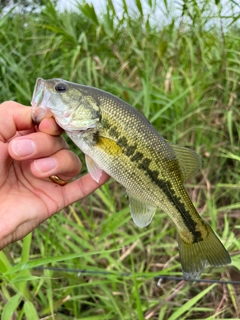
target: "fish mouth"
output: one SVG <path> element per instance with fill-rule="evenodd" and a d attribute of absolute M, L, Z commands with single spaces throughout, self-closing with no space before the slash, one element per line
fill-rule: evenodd
<path fill-rule="evenodd" d="M 32 107 L 32 116 L 33 122 L 34 122 L 38 124 L 44 119 L 42 118 L 48 118 L 53 117 L 53 113 L 51 111 L 47 106 L 48 102 L 50 98 L 50 93 L 46 90 L 45 86 L 44 81 L 42 78 L 38 78 L 34 89 L 33 96 L 31 103 Z"/>
<path fill-rule="evenodd" d="M 84 121 L 78 124 L 72 124 L 72 116 L 70 111 L 64 111 L 58 110 L 54 107 L 48 107 L 53 104 L 51 104 L 51 100 L 52 92 L 47 88 L 45 79 L 39 78 L 36 81 L 31 103 L 32 107 L 32 119 L 34 123 L 38 124 L 45 118 L 49 118 L 53 117 L 59 126 L 66 131 L 73 133 L 74 135 L 82 132 L 82 133 L 95 128 L 99 125 L 97 123 L 100 119 L 95 119 L 93 123 L 93 121 L 87 122 L 89 121 Z"/>

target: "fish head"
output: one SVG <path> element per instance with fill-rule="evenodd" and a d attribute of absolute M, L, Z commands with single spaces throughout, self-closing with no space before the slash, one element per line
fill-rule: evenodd
<path fill-rule="evenodd" d="M 96 127 L 100 121 L 100 111 L 98 101 L 86 92 L 83 86 L 67 81 L 60 79 L 55 79 L 45 80 L 38 77 L 35 87 L 31 103 L 32 105 L 32 118 L 34 122 L 39 123 L 45 118 L 50 117 L 54 117 L 59 126 L 68 131 L 81 131 Z"/>

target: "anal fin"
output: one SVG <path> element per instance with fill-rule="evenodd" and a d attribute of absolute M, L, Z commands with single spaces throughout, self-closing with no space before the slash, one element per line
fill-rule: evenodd
<path fill-rule="evenodd" d="M 139 227 L 142 228 L 148 226 L 151 222 L 153 218 L 154 214 L 156 210 L 156 207 L 149 204 L 134 195 L 127 190 L 128 195 L 129 199 L 129 203 L 131 215 L 135 224 Z"/>

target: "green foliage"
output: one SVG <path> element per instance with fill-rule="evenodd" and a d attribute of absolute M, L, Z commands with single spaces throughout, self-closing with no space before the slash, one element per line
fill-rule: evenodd
<path fill-rule="evenodd" d="M 225 2 L 209 0 L 177 2 L 177 14 L 172 13 L 172 3 L 166 0 L 162 2 L 162 22 L 156 13 L 159 6 L 156 0 L 134 0 L 135 6 L 128 6 L 127 1 L 122 0 L 122 15 L 112 0 L 108 0 L 102 14 L 88 2 L 77 4 L 74 12 L 59 12 L 53 2 L 46 0 L 39 10 L 30 13 L 13 11 L 2 13 L 0 19 L 0 101 L 15 100 L 29 106 L 36 77 L 49 78 L 56 77 L 100 88 L 117 95 L 143 112 L 163 136 L 170 141 L 196 149 L 203 159 L 203 168 L 186 186 L 199 211 L 217 232 L 232 255 L 232 266 L 225 268 L 206 270 L 209 279 L 240 280 L 240 244 L 239 237 L 240 187 L 239 183 L 240 165 L 240 117 L 239 98 L 240 68 L 239 49 L 240 45 L 238 3 L 230 0 L 228 12 L 224 11 Z M 111 180 L 87 199 L 73 205 L 56 215 L 23 240 L 9 246 L 0 253 L 1 290 L 0 313 L 4 319 L 14 318 L 19 319 L 112 319 L 229 319 L 239 318 L 239 287 L 218 285 L 208 286 L 203 283 L 194 283 L 163 281 L 157 285 L 153 277 L 161 275 L 181 275 L 175 230 L 165 213 L 157 212 L 150 227 L 142 230 L 135 227 L 131 219 L 124 189 Z M 46 266 L 66 268 L 66 272 L 34 269 L 35 266 Z M 70 269 L 89 270 L 80 274 L 70 273 Z M 80 154 L 78 150 L 71 144 L 72 148 Z"/>

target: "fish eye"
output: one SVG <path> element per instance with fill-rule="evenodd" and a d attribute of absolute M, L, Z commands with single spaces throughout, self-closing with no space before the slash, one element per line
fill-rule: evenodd
<path fill-rule="evenodd" d="M 55 87 L 55 91 L 59 93 L 63 93 L 67 91 L 67 86 L 65 84 L 61 83 L 57 84 Z"/>

